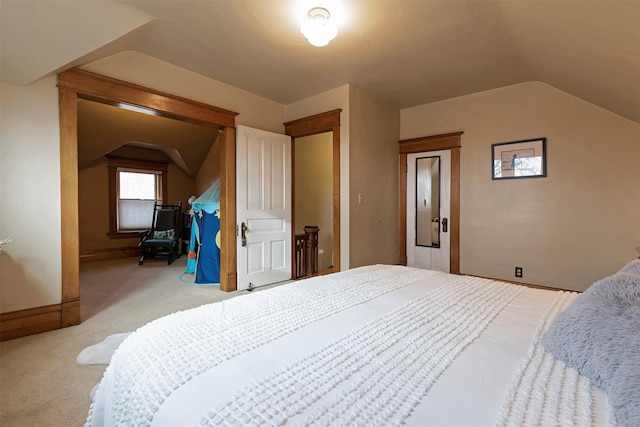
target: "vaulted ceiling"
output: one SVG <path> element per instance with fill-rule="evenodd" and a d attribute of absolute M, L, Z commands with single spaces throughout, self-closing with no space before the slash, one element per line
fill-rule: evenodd
<path fill-rule="evenodd" d="M 549 1 L 545 0 L 268 0 L 201 1 L 183 0 L 145 1 L 1 0 L 1 78 L 4 83 L 21 86 L 73 66 L 81 65 L 126 50 L 140 52 L 275 101 L 285 104 L 349 83 L 400 109 L 528 81 L 541 81 L 633 121 L 640 122 L 640 0 Z M 299 30 L 300 17 L 315 5 L 329 7 L 340 28 L 336 39 L 323 49 L 309 45 Z"/>

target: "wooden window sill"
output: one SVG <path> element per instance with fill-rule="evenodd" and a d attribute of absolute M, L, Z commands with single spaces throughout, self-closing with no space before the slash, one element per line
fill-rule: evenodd
<path fill-rule="evenodd" d="M 107 233 L 108 237 L 111 239 L 120 239 L 139 238 L 140 236 L 140 232 L 138 231 L 134 231 L 130 232 L 111 232 Z"/>

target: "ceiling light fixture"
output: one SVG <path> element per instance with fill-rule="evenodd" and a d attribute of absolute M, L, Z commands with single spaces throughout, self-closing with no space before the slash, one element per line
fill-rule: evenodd
<path fill-rule="evenodd" d="M 131 111 L 145 114 L 150 115 L 157 115 L 157 112 L 155 110 L 147 108 L 121 102 L 117 104 L 117 107 L 127 110 Z"/>
<path fill-rule="evenodd" d="M 337 36 L 337 29 L 334 23 L 330 19 L 330 13 L 327 9 L 320 7 L 315 7 L 310 10 L 307 18 L 300 28 L 301 32 L 308 40 L 310 44 L 319 47 L 325 46 Z"/>

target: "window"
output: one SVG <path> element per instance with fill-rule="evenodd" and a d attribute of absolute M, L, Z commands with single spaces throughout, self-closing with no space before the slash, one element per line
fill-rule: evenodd
<path fill-rule="evenodd" d="M 117 223 L 118 232 L 127 231 L 137 231 L 150 228 L 153 214 L 153 207 L 156 200 L 162 201 L 161 193 L 159 195 L 159 188 L 161 188 L 161 172 L 152 171 L 148 172 L 138 171 L 132 171 L 118 168 L 117 175 L 118 198 Z"/>
<path fill-rule="evenodd" d="M 167 165 L 163 163 L 148 162 L 109 158 L 110 229 L 108 234 L 112 238 L 122 238 L 137 237 L 139 231 L 148 229 L 151 225 L 155 200 L 161 201 L 166 200 L 166 181 Z"/>

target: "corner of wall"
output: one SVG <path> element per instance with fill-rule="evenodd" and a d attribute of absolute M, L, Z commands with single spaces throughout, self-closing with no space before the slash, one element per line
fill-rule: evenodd
<path fill-rule="evenodd" d="M 394 264 L 398 262 L 398 210 L 396 205 L 398 186 L 398 143 L 400 131 L 400 110 L 380 101 L 363 90 L 352 86 L 350 92 L 350 125 L 349 168 L 350 178 L 349 182 L 350 194 L 349 202 L 350 216 L 350 258 L 352 267 L 377 263 Z M 386 243 L 380 245 L 381 240 Z"/>
<path fill-rule="evenodd" d="M 220 178 L 220 161 L 221 152 L 220 148 L 221 144 L 220 140 L 221 134 L 219 134 L 206 157 L 194 181 L 196 196 L 198 196 L 205 192 L 215 181 L 215 180 Z"/>

